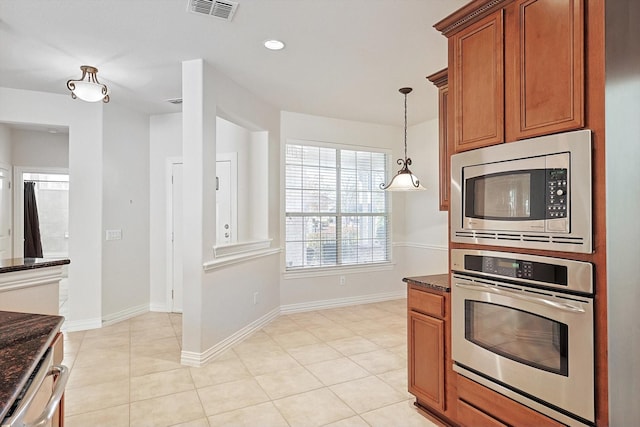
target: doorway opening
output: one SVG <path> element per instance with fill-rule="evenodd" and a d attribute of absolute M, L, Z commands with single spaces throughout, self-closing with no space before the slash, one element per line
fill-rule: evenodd
<path fill-rule="evenodd" d="M 69 258 L 69 178 L 68 171 L 64 169 L 53 169 L 23 168 L 17 167 L 15 179 L 14 230 L 14 256 L 24 256 L 24 194 L 22 190 L 25 182 L 33 182 L 37 207 L 43 258 Z M 63 267 L 63 277 L 60 283 L 59 294 L 60 298 L 59 305 L 61 316 L 68 311 L 68 273 L 67 266 Z"/>

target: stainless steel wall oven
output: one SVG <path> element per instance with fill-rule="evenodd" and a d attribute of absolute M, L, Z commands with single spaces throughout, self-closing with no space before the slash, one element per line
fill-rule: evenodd
<path fill-rule="evenodd" d="M 571 260 L 504 252 L 453 249 L 451 253 L 452 319 L 452 353 L 455 371 L 555 419 L 568 425 L 591 425 L 595 422 L 594 365 L 593 269 L 590 263 Z"/>

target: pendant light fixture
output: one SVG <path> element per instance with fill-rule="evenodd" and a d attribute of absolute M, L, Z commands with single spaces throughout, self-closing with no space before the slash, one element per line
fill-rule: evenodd
<path fill-rule="evenodd" d="M 73 99 L 78 98 L 87 102 L 95 102 L 102 101 L 107 104 L 109 101 L 108 89 L 106 85 L 99 82 L 97 78 L 98 69 L 92 66 L 84 65 L 79 68 L 82 70 L 82 77 L 78 80 L 68 80 L 67 85 Z"/>
<path fill-rule="evenodd" d="M 398 159 L 397 164 L 401 166 L 401 168 L 388 184 L 381 183 L 379 188 L 389 191 L 411 191 L 426 190 L 420 183 L 419 179 L 409 170 L 409 166 L 412 164 L 412 160 L 407 157 L 407 96 L 412 90 L 412 88 L 405 87 L 398 90 L 404 95 L 404 159 Z"/>

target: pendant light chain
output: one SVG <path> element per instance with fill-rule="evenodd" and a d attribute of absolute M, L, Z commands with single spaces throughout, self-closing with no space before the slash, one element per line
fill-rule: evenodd
<path fill-rule="evenodd" d="M 404 152 L 405 162 L 407 158 L 407 93 L 404 93 Z"/>
<path fill-rule="evenodd" d="M 407 96 L 412 90 L 413 88 L 405 87 L 398 90 L 404 95 L 404 158 L 397 159 L 396 162 L 401 168 L 388 184 L 381 183 L 379 186 L 380 189 L 390 191 L 406 191 L 423 190 L 425 189 L 420 183 L 417 177 L 410 171 L 409 166 L 413 163 L 407 154 L 407 130 L 408 126 L 407 111 Z"/>

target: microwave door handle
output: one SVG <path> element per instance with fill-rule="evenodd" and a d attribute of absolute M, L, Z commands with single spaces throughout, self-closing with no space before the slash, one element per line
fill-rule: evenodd
<path fill-rule="evenodd" d="M 520 292 L 501 289 L 486 285 L 480 284 L 468 284 L 456 283 L 455 286 L 460 288 L 474 290 L 478 291 L 480 287 L 484 291 L 485 291 L 500 295 L 506 295 L 515 298 L 535 303 L 548 306 L 565 311 L 579 313 L 584 313 L 585 311 L 583 308 L 572 305 L 572 304 L 546 300 L 546 299 L 520 293 Z"/>

